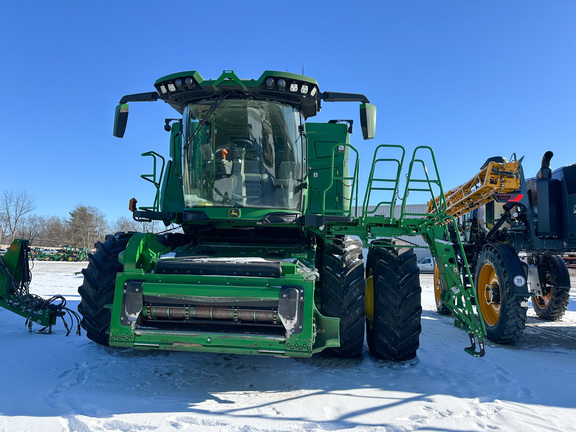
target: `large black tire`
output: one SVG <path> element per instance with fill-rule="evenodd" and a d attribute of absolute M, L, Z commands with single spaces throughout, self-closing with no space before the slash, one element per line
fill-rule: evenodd
<path fill-rule="evenodd" d="M 546 267 L 544 278 L 541 282 L 544 296 L 532 296 L 532 303 L 534 311 L 538 317 L 545 320 L 556 321 L 561 319 L 567 309 L 570 296 L 569 287 L 570 289 L 570 276 L 566 264 L 560 256 L 547 255 L 544 260 Z"/>
<path fill-rule="evenodd" d="M 501 250 L 489 244 L 481 253 L 477 262 L 475 278 L 475 285 L 479 305 L 485 325 L 488 338 L 496 343 L 507 344 L 515 344 L 522 336 L 525 328 L 527 308 L 522 305 L 526 298 L 514 295 L 514 288 L 513 281 L 515 277 L 524 275 L 522 266 L 516 254 L 510 248 L 510 253 L 506 253 L 507 246 L 503 245 Z"/>
<path fill-rule="evenodd" d="M 397 361 L 411 360 L 415 357 L 419 344 L 419 336 L 421 332 L 421 289 L 419 281 L 419 270 L 416 263 L 416 257 L 412 248 L 406 247 L 399 247 L 404 243 L 400 241 L 392 241 L 398 247 L 388 248 L 371 248 L 369 253 L 367 275 L 372 278 L 371 284 L 372 298 L 367 300 L 372 304 L 371 311 L 372 317 L 367 317 L 367 341 L 371 354 L 378 359 Z"/>
<path fill-rule="evenodd" d="M 340 319 L 340 347 L 326 349 L 326 354 L 341 357 L 351 358 L 360 356 L 363 350 L 365 329 L 364 321 L 365 317 L 364 269 L 361 243 L 349 237 L 335 239 L 332 243 L 325 244 L 322 257 L 320 285 L 321 293 L 321 303 L 320 312 L 326 317 L 336 317 Z"/>
<path fill-rule="evenodd" d="M 128 242 L 132 234 L 118 233 L 106 236 L 105 242 L 96 242 L 96 252 L 89 255 L 89 264 L 83 271 L 84 283 L 77 289 L 82 299 L 77 309 L 82 316 L 81 325 L 86 330 L 88 338 L 100 344 L 109 345 L 109 336 L 108 332 L 111 319 L 111 306 L 114 299 L 114 292 L 117 273 L 123 270 L 122 264 L 118 260 L 119 253 L 125 250 Z"/>

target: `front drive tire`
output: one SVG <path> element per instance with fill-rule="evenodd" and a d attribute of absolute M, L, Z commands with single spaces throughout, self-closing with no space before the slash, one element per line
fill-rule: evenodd
<path fill-rule="evenodd" d="M 407 244 L 400 241 L 392 241 L 393 247 L 371 248 L 369 253 L 367 273 L 368 279 L 368 294 L 371 298 L 367 299 L 370 311 L 367 317 L 367 340 L 371 354 L 378 359 L 397 361 L 403 361 L 415 358 L 419 344 L 419 336 L 421 332 L 421 289 L 419 279 L 419 270 L 416 263 L 416 256 L 412 248 L 401 246 Z"/>
<path fill-rule="evenodd" d="M 321 306 L 320 311 L 324 316 L 340 318 L 340 348 L 327 348 L 326 353 L 333 356 L 350 358 L 360 356 L 363 350 L 365 329 L 364 320 L 365 320 L 364 269 L 361 243 L 349 237 L 337 238 L 331 243 L 325 244 L 322 259 L 322 264 L 320 285 L 321 289 Z"/>
<path fill-rule="evenodd" d="M 505 253 L 506 249 L 499 251 L 496 247 L 489 245 L 480 254 L 476 267 L 475 284 L 479 305 L 485 325 L 488 338 L 496 343 L 507 344 L 514 344 L 522 337 L 525 327 L 527 309 L 521 305 L 526 298 L 514 295 L 513 280 L 515 276 L 524 275 L 521 264 L 515 253 Z"/>
<path fill-rule="evenodd" d="M 119 233 L 106 236 L 105 242 L 96 242 L 96 252 L 89 255 L 89 265 L 83 270 L 84 282 L 78 289 L 81 299 L 78 310 L 82 316 L 81 325 L 86 330 L 88 338 L 102 345 L 109 345 L 109 336 L 108 331 L 111 320 L 111 306 L 114 300 L 114 292 L 117 273 L 123 271 L 123 266 L 118 260 L 119 253 L 125 250 L 131 234 Z"/>

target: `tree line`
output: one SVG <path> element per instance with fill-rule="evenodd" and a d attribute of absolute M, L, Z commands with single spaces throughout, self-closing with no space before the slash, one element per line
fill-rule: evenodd
<path fill-rule="evenodd" d="M 35 200 L 27 191 L 5 190 L 0 193 L 0 244 L 10 244 L 15 238 L 28 239 L 32 246 L 51 246 L 60 247 L 66 245 L 82 248 L 92 248 L 97 241 L 103 240 L 106 234 L 122 231 L 132 231 L 155 232 L 157 228 L 156 223 L 140 223 L 126 217 L 121 217 L 111 223 L 107 221 L 105 215 L 94 206 L 78 205 L 69 212 L 69 217 L 49 216 L 41 216 L 34 213 L 35 207 Z"/>

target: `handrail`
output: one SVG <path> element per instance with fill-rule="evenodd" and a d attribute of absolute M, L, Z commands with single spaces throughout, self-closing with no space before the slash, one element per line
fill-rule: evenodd
<path fill-rule="evenodd" d="M 149 156 L 153 158 L 153 172 L 150 174 L 142 174 L 140 177 L 147 181 L 151 182 L 156 188 L 156 192 L 153 206 L 139 207 L 143 210 L 159 211 L 159 201 L 160 185 L 162 180 L 162 176 L 164 172 L 165 162 L 165 158 L 159 154 L 153 151 L 147 151 L 149 152 L 142 153 L 141 156 Z M 157 158 L 160 158 L 162 161 L 162 166 L 157 180 Z"/>
<path fill-rule="evenodd" d="M 390 210 L 389 220 L 394 219 L 394 210 L 398 193 L 399 181 L 404 161 L 405 154 L 405 150 L 401 145 L 381 144 L 375 148 L 372 164 L 368 181 L 362 209 L 362 216 L 363 218 L 376 213 L 380 206 L 385 205 L 390 205 Z M 375 177 L 376 170 L 376 166 L 383 163 L 391 163 L 396 165 L 396 174 L 394 178 L 390 177 Z M 368 210 L 370 203 L 370 199 L 372 195 L 372 191 L 385 191 L 392 192 L 389 201 L 383 200 L 378 202 L 373 210 Z M 391 149 L 393 148 L 401 150 L 401 158 L 379 158 L 378 155 L 381 149 Z M 384 183 L 384 185 L 376 188 L 373 183 Z M 391 183 L 391 186 L 385 186 Z"/>
<path fill-rule="evenodd" d="M 337 143 L 332 148 L 332 157 L 330 173 L 331 173 L 331 182 L 326 188 L 322 190 L 322 214 L 327 214 L 347 216 L 352 216 L 352 204 L 355 203 L 354 208 L 354 216 L 357 216 L 358 188 L 359 157 L 359 153 L 352 145 L 344 143 Z M 344 152 L 346 147 L 353 150 L 356 155 L 353 174 L 350 176 L 345 176 L 343 171 L 341 175 L 333 175 L 336 169 L 335 162 L 338 153 Z M 334 185 L 336 181 L 342 181 L 342 185 L 343 189 L 342 194 L 342 201 L 349 201 L 347 206 L 343 206 L 342 210 L 338 209 L 326 209 L 326 194 Z M 344 193 L 345 188 L 350 188 L 350 196 L 346 197 Z M 347 185 L 346 181 L 351 182 Z"/>
<path fill-rule="evenodd" d="M 436 197 L 433 188 L 433 184 L 437 187 L 439 191 L 438 201 L 435 206 L 435 213 L 439 214 L 444 213 L 446 206 L 446 202 L 444 197 L 443 188 L 440 179 L 439 172 L 434 153 L 431 147 L 427 146 L 417 146 L 413 153 L 408 172 L 404 195 L 402 200 L 401 219 L 403 219 L 407 216 L 417 216 L 423 218 L 429 216 L 429 213 L 407 213 L 406 208 L 407 200 L 410 192 L 429 192 L 432 200 Z M 423 159 L 417 157 L 419 151 L 427 151 L 432 162 L 434 171 L 434 178 L 428 174 L 428 170 Z M 421 164 L 425 178 L 414 178 L 414 167 Z M 428 187 L 412 187 L 412 183 L 420 184 L 424 183 Z"/>

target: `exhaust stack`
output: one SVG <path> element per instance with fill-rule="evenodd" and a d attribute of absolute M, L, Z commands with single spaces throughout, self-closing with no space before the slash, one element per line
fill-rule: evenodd
<path fill-rule="evenodd" d="M 550 179 L 551 177 L 552 172 L 550 168 L 550 163 L 551 159 L 553 156 L 553 152 L 551 151 L 547 151 L 544 155 L 542 159 L 541 167 L 537 174 L 537 178 L 540 179 Z"/>

